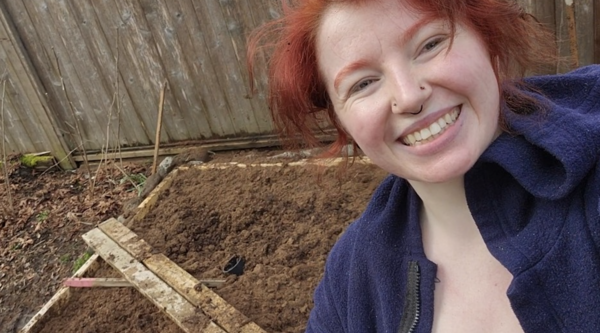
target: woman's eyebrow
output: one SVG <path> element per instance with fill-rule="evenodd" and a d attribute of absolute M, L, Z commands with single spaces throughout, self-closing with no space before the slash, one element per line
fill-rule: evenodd
<path fill-rule="evenodd" d="M 341 69 L 335 77 L 333 86 L 337 92 L 339 85 L 344 78 L 349 74 L 355 70 L 359 69 L 367 65 L 367 62 L 363 60 L 359 60 L 351 63 Z M 423 18 L 414 24 L 405 31 L 400 41 L 400 46 L 404 45 L 410 41 L 422 27 L 433 20 L 430 18 Z"/>
<path fill-rule="evenodd" d="M 367 62 L 363 60 L 358 60 L 360 61 L 353 62 L 344 67 L 339 71 L 334 80 L 334 88 L 337 92 L 338 88 L 338 87 L 341 82 L 348 74 L 367 65 Z"/>
<path fill-rule="evenodd" d="M 414 37 L 421 28 L 431 22 L 433 20 L 430 18 L 422 18 L 410 27 L 404 32 L 400 42 L 401 47 L 402 46 L 409 42 L 410 40 L 414 38 Z"/>

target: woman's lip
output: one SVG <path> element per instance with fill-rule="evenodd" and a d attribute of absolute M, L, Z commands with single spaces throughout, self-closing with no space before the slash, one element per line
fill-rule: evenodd
<path fill-rule="evenodd" d="M 396 142 L 402 145 L 402 149 L 406 149 L 416 156 L 426 157 L 427 156 L 431 156 L 447 149 L 452 142 L 462 133 L 461 129 L 464 121 L 462 111 L 462 107 L 459 107 L 459 114 L 455 121 L 436 137 L 421 144 L 407 145 L 401 138 Z"/>
<path fill-rule="evenodd" d="M 414 123 L 405 129 L 398 138 L 398 141 L 403 142 L 403 138 L 417 131 L 428 127 L 436 121 L 441 117 L 455 108 L 458 107 L 460 112 L 462 108 L 462 104 L 454 106 L 440 110 L 428 115 L 422 119 Z"/>

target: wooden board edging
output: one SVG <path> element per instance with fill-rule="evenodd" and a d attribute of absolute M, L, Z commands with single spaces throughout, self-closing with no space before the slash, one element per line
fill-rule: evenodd
<path fill-rule="evenodd" d="M 49 316 L 55 313 L 59 313 L 68 303 L 70 299 L 70 288 L 63 286 L 56 292 L 50 300 L 43 305 L 43 306 L 30 320 L 19 332 L 22 333 L 37 333 L 43 328 L 42 326 Z M 99 265 L 98 260 L 99 256 L 97 254 L 93 254 L 73 275 L 74 278 L 81 278 L 86 273 L 92 273 L 97 270 Z"/>
<path fill-rule="evenodd" d="M 227 332 L 256 333 L 266 333 L 260 327 L 214 292 L 168 258 L 161 253 L 148 255 L 154 252 L 146 242 L 121 223 L 115 219 L 108 219 L 97 227 L 124 250 L 128 252 L 131 256 L 145 258 L 141 261 L 148 269 L 161 279 L 193 305 L 198 307 L 204 313 Z M 145 249 L 140 252 L 140 248 Z"/>
<path fill-rule="evenodd" d="M 222 330 L 216 330 L 219 328 L 205 315 L 197 311 L 195 306 L 190 303 L 157 276 L 140 262 L 133 257 L 100 229 L 96 228 L 86 233 L 82 236 L 85 242 L 91 247 L 108 263 L 115 269 L 121 273 L 134 287 L 157 306 L 168 316 L 185 332 L 204 332 L 205 328 L 210 328 L 210 332 L 219 332 L 226 333 Z"/>
<path fill-rule="evenodd" d="M 142 202 L 138 207 L 134 216 L 130 218 L 129 225 L 130 225 L 138 221 L 140 221 L 148 214 L 150 210 L 156 203 L 158 199 L 159 194 L 165 189 L 169 187 L 178 173 L 178 168 L 170 172 L 148 195 Z"/>

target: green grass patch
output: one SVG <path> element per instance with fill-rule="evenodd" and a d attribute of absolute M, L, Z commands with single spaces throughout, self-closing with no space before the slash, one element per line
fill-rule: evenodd
<path fill-rule="evenodd" d="M 77 272 L 85 263 L 91 257 L 93 252 L 92 252 L 89 250 L 85 252 L 77 259 L 75 261 L 73 265 L 73 273 Z"/>
<path fill-rule="evenodd" d="M 49 212 L 47 211 L 43 211 L 36 215 L 36 221 L 39 223 L 44 221 L 47 220 L 48 216 L 49 216 Z"/>
<path fill-rule="evenodd" d="M 59 259 L 62 264 L 66 264 L 67 263 L 71 260 L 71 256 L 69 254 L 65 254 L 63 255 L 59 258 Z"/>

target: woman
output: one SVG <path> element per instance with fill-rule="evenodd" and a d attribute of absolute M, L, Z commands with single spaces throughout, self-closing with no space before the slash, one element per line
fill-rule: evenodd
<path fill-rule="evenodd" d="M 334 150 L 352 141 L 376 164 L 392 174 L 378 188 L 364 214 L 345 231 L 330 253 L 323 278 L 316 290 L 306 332 L 600 332 L 600 165 L 600 67 L 592 66 L 559 76 L 535 77 L 522 81 L 525 72 L 552 59 L 551 39 L 530 16 L 524 14 L 516 3 L 506 0 L 381 0 L 365 1 L 303 0 L 285 8 L 285 17 L 261 30 L 262 35 L 277 30 L 279 34 L 270 63 L 271 108 L 283 134 L 290 138 L 303 135 L 310 144 L 316 141 L 312 131 L 322 110 L 339 133 Z M 254 54 L 259 35 L 250 46 L 250 60 Z"/>

